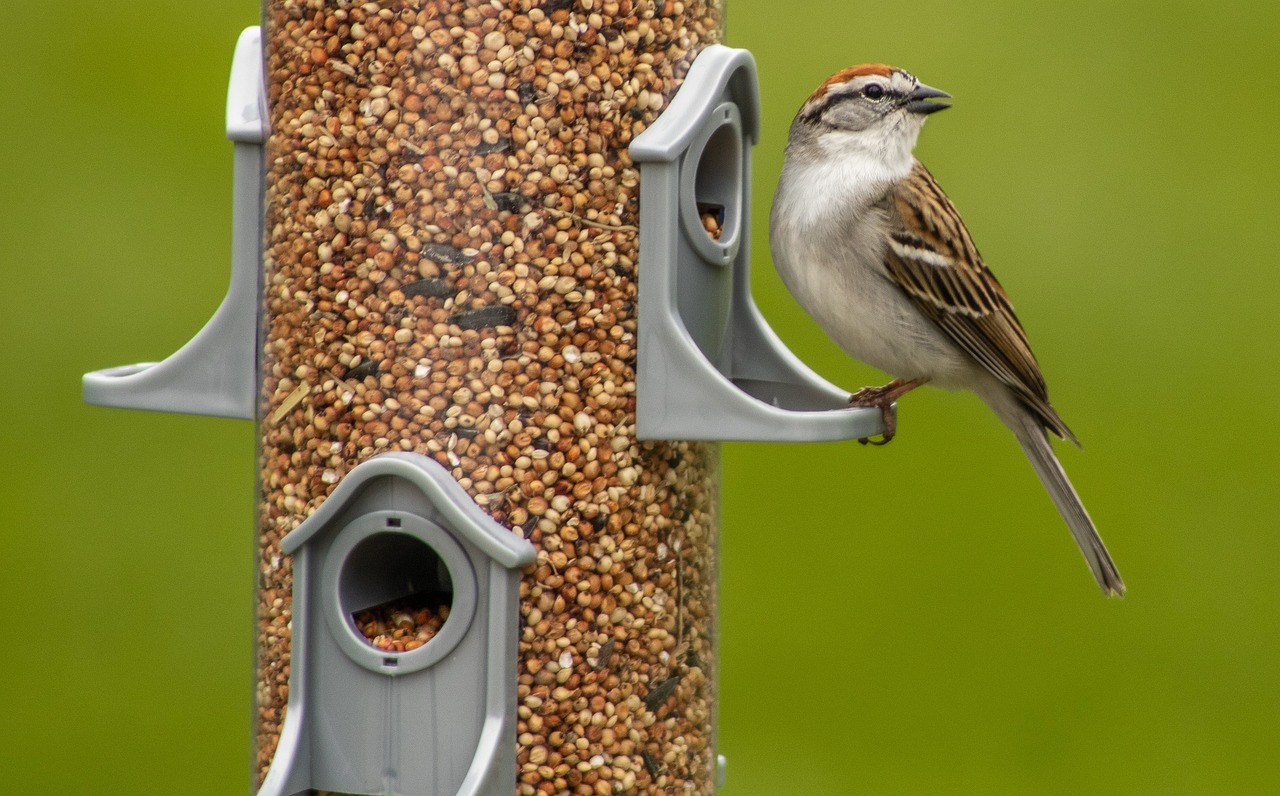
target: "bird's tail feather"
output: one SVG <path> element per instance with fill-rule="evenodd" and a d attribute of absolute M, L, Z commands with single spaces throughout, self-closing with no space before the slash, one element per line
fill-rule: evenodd
<path fill-rule="evenodd" d="M 1054 453 L 1042 423 L 1033 414 L 1019 406 L 997 411 L 1014 433 L 1036 473 L 1071 532 L 1099 585 L 1108 596 L 1124 596 L 1125 585 L 1116 567 L 1083 504 Z"/>

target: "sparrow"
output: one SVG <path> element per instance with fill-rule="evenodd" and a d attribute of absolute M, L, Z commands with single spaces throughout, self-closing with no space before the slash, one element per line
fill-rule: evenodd
<path fill-rule="evenodd" d="M 886 429 L 879 445 L 892 439 L 896 431 L 893 403 L 922 384 L 976 393 L 1012 431 L 1073 536 L 1104 594 L 1122 597 L 1126 588 L 1092 521 L 1051 447 L 1047 433 L 1080 444 L 1049 401 L 1045 380 L 1004 289 L 982 259 L 958 211 L 913 150 L 927 116 L 947 108 L 948 93 L 923 84 L 905 70 L 882 64 L 865 64 L 838 71 L 812 93 L 792 121 L 770 220 L 770 246 L 776 269 L 792 295 L 847 354 L 892 376 L 888 385 L 860 389 L 849 398 L 852 406 L 880 409 Z"/>

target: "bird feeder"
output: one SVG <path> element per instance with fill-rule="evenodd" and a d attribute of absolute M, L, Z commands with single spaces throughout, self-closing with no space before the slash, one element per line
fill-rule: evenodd
<path fill-rule="evenodd" d="M 715 739 L 718 440 L 854 439 L 879 432 L 879 412 L 847 408 L 847 394 L 820 379 L 782 346 L 751 301 L 748 268 L 750 153 L 760 126 L 754 64 L 748 53 L 723 47 L 720 3 L 697 0 L 656 9 L 619 0 L 593 4 L 329 3 L 266 0 L 263 27 L 247 29 L 237 45 L 227 106 L 228 134 L 236 148 L 231 288 L 211 322 L 167 360 L 86 373 L 85 400 L 102 405 L 256 419 L 260 440 L 253 784 L 268 796 L 323 791 L 360 794 L 710 793 L 724 774 Z"/>

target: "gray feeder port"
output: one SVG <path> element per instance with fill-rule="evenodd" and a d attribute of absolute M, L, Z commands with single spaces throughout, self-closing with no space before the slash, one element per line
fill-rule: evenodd
<path fill-rule="evenodd" d="M 656 122 L 634 139 L 629 152 L 640 168 L 639 323 L 637 391 L 637 436 L 646 439 L 810 441 L 863 438 L 883 432 L 880 411 L 848 408 L 849 393 L 829 383 L 801 362 L 770 329 L 751 297 L 749 268 L 750 148 L 759 138 L 759 98 L 754 59 L 744 50 L 714 45 L 699 52 L 678 92 Z M 720 235 L 714 239 L 702 225 L 703 213 L 716 217 Z"/>
<path fill-rule="evenodd" d="M 257 394 L 257 327 L 259 304 L 259 276 L 262 260 L 262 217 L 263 147 L 268 133 L 259 27 L 245 29 L 237 43 L 230 76 L 226 112 L 227 137 L 234 142 L 234 165 L 231 280 L 227 293 L 214 315 L 191 341 L 161 362 L 149 362 L 113 367 L 84 374 L 82 383 L 84 401 L 99 406 L 253 419 Z"/>
<path fill-rule="evenodd" d="M 536 561 L 534 546 L 490 519 L 439 464 L 417 453 L 387 453 L 352 469 L 316 512 L 283 540 L 282 551 L 295 557 L 289 702 L 281 738 L 259 796 L 289 796 L 315 789 L 357 794 L 508 796 L 516 791 L 516 683 L 520 568 Z M 416 595 L 451 608 L 440 632 L 416 650 L 390 653 L 373 647 L 357 629 L 354 616 L 366 609 Z"/>

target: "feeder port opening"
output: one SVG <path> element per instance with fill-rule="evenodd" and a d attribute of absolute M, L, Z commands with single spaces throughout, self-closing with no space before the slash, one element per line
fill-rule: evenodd
<path fill-rule="evenodd" d="M 349 553 L 340 577 L 340 605 L 356 633 L 372 648 L 385 653 L 409 652 L 424 646 L 439 634 L 451 611 L 454 594 L 453 578 L 445 561 L 432 547 L 416 537 L 400 532 L 401 519 L 389 516 L 385 522 L 387 530 L 370 536 L 359 543 Z M 382 660 L 385 666 L 397 666 L 398 658 L 390 655 Z"/>

